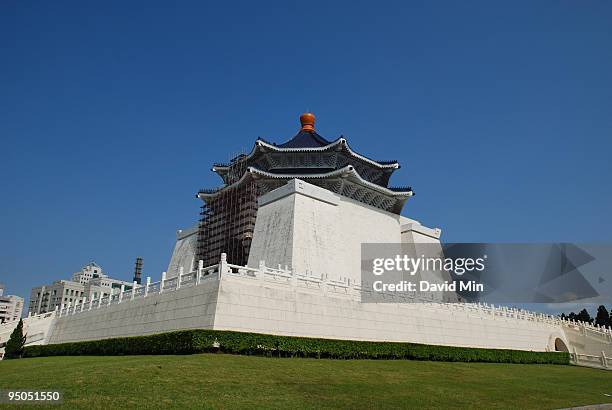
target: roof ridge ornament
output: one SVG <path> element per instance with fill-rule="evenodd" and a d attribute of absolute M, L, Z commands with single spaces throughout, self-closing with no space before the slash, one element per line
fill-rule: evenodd
<path fill-rule="evenodd" d="M 314 124 L 316 119 L 314 114 L 310 112 L 307 112 L 300 115 L 301 131 L 311 132 L 315 132 Z"/>

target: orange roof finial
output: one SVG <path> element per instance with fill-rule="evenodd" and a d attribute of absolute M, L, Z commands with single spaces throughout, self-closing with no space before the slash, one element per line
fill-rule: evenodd
<path fill-rule="evenodd" d="M 313 113 L 307 112 L 308 113 L 304 113 L 300 116 L 301 128 L 302 131 L 310 132 L 314 132 L 315 131 L 314 127 L 315 121 L 315 117 Z"/>

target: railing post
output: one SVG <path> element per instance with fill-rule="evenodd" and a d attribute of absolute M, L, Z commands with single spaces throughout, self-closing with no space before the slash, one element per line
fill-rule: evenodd
<path fill-rule="evenodd" d="M 204 266 L 203 265 L 203 260 L 199 260 L 198 263 L 196 278 L 196 285 L 199 285 L 200 283 L 202 271 Z"/>
<path fill-rule="evenodd" d="M 62 302 L 60 305 L 60 307 L 58 317 L 62 318 L 61 317 L 62 311 L 64 306 Z M 30 313 L 29 311 L 29 315 L 30 317 Z"/>
<path fill-rule="evenodd" d="M 181 266 L 180 268 L 179 266 L 179 271 L 178 273 L 176 289 L 180 289 L 181 285 L 181 279 L 184 272 L 184 268 Z"/>
<path fill-rule="evenodd" d="M 112 297 L 112 287 L 109 292 L 107 306 L 110 306 L 111 305 Z"/>
<path fill-rule="evenodd" d="M 226 253 L 222 253 L 219 265 L 218 271 L 219 278 L 221 278 L 222 274 L 226 273 L 227 271 L 227 255 Z"/>
<path fill-rule="evenodd" d="M 291 273 L 292 277 L 291 278 L 291 283 L 293 287 L 297 287 L 297 276 L 295 271 L 294 269 Z"/>
<path fill-rule="evenodd" d="M 149 277 L 146 278 L 146 283 L 145 288 L 144 297 L 147 297 L 148 295 L 150 285 L 151 281 L 151 278 Z"/>
<path fill-rule="evenodd" d="M 78 312 L 83 312 L 84 307 L 87 302 L 87 297 L 84 297 L 82 301 L 80 311 Z"/>
<path fill-rule="evenodd" d="M 136 281 L 133 281 L 133 283 L 131 295 L 131 300 L 134 300 L 135 296 L 135 294 L 137 283 Z"/>
<path fill-rule="evenodd" d="M 165 280 L 166 280 L 166 271 L 162 272 L 162 275 L 160 283 L 160 288 L 159 293 L 162 294 Z"/>
<path fill-rule="evenodd" d="M 118 303 L 121 303 L 123 298 L 123 294 L 125 290 L 125 286 L 122 284 L 120 288 L 119 299 L 118 298 Z"/>
<path fill-rule="evenodd" d="M 93 303 L 93 299 L 94 301 L 93 296 L 91 299 L 90 297 L 88 310 L 90 311 L 92 309 Z"/>
<path fill-rule="evenodd" d="M 601 359 L 602 363 L 602 365 L 605 369 L 606 368 L 608 367 L 607 363 L 607 359 L 605 355 L 605 351 L 600 352 L 602 353 Z"/>

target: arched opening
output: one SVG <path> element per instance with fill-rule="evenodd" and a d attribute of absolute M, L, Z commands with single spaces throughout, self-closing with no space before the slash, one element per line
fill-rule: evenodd
<path fill-rule="evenodd" d="M 567 346 L 564 341 L 559 338 L 556 338 L 555 341 L 554 346 L 555 344 L 555 351 L 564 352 L 569 352 L 569 350 Z"/>

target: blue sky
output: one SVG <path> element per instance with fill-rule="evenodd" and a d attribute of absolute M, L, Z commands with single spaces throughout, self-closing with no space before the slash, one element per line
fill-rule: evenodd
<path fill-rule="evenodd" d="M 0 7 L 0 278 L 9 292 L 28 297 L 30 287 L 68 276 L 92 259 L 114 276 L 130 279 L 135 256 L 143 256 L 145 273 L 157 278 L 169 260 L 177 228 L 191 226 L 197 219 L 200 205 L 194 194 L 201 187 L 216 187 L 221 181 L 209 170 L 212 162 L 229 160 L 230 154 L 250 150 L 257 136 L 282 143 L 298 131 L 298 114 L 308 109 L 317 115 L 317 130 L 330 140 L 345 134 L 353 148 L 376 160 L 398 159 L 403 167 L 393 176 L 392 185 L 411 185 L 417 194 L 405 207 L 404 214 L 431 226 L 442 227 L 445 241 L 514 242 L 573 241 L 610 241 L 612 120 L 612 3 L 608 2 L 333 2 L 173 2 L 108 2 L 100 3 L 3 1 Z"/>

